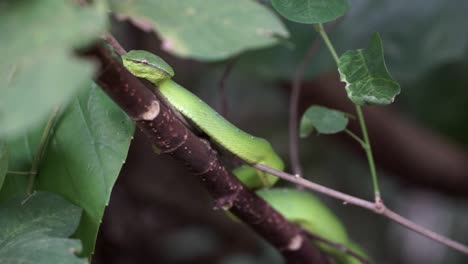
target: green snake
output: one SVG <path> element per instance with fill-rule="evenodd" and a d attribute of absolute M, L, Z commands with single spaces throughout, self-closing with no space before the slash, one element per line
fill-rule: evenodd
<path fill-rule="evenodd" d="M 166 101 L 199 129 L 205 133 L 215 142 L 244 161 L 249 164 L 262 164 L 278 170 L 284 170 L 284 163 L 267 140 L 253 136 L 241 130 L 225 119 L 207 104 L 195 95 L 172 80 L 174 73 L 173 69 L 161 58 L 149 52 L 142 50 L 133 50 L 121 56 L 124 67 L 137 77 L 145 79 L 155 85 Z M 337 217 L 321 202 L 310 193 L 292 189 L 263 189 L 256 192 L 289 220 L 297 224 L 303 228 L 327 239 L 350 247 L 357 248 L 348 238 L 345 229 Z M 235 170 L 235 175 L 248 187 L 255 190 L 273 186 L 278 179 L 277 177 L 263 172 L 254 170 L 246 165 Z M 340 263 L 360 263 L 355 259 L 346 255 L 329 246 L 319 244 L 320 247 L 336 256 Z"/>
<path fill-rule="evenodd" d="M 250 164 L 262 164 L 278 170 L 284 170 L 284 164 L 282 160 L 276 153 L 269 142 L 265 139 L 253 136 L 241 130 L 225 119 L 208 105 L 192 93 L 175 82 L 170 78 L 174 76 L 174 70 L 164 61 L 159 57 L 146 51 L 140 50 L 132 50 L 122 56 L 124 66 L 134 75 L 149 81 L 158 87 L 159 91 L 170 104 L 186 118 L 192 122 L 218 144 L 244 161 Z M 249 169 L 244 169 L 237 173 L 243 178 L 242 180 L 249 188 L 256 189 L 271 186 L 279 179 L 275 176 L 258 171 L 255 173 L 245 172 Z"/>

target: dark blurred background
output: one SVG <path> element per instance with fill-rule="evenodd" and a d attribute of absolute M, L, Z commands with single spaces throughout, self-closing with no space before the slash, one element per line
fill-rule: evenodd
<path fill-rule="evenodd" d="M 382 194 L 387 206 L 420 224 L 464 243 L 468 243 L 468 207 L 466 203 L 468 192 L 468 115 L 466 111 L 468 103 L 468 1 L 423 0 L 403 1 L 353 0 L 349 14 L 329 33 L 340 54 L 348 49 L 365 48 L 371 33 L 378 31 L 382 36 L 387 64 L 390 72 L 401 84 L 402 92 L 391 107 L 365 107 L 365 113 L 376 158 Z M 114 188 L 110 204 L 106 211 L 100 231 L 93 263 L 282 263 L 279 254 L 248 228 L 232 221 L 222 212 L 214 210 L 211 199 L 193 176 L 179 163 L 166 156 L 155 156 L 146 137 L 136 132 L 127 161 Z M 313 27 L 284 21 L 291 34 L 291 39 L 271 48 L 238 54 L 226 83 L 228 106 L 227 118 L 246 131 L 268 139 L 288 162 L 288 104 L 292 76 L 316 36 Z M 319 195 L 343 221 L 352 239 L 364 248 L 376 263 L 468 263 L 468 257 L 407 230 L 386 219 L 359 208 L 343 205 L 338 201 Z M 316 135 L 300 141 L 301 159 L 305 176 L 316 182 L 356 196 L 372 199 L 371 181 L 364 153 L 356 143 L 344 135 L 329 136 Z M 219 90 L 219 83 L 226 68 L 233 60 L 210 63 L 179 59 L 161 50 L 161 42 L 155 35 L 143 32 L 127 22 L 114 20 L 114 33 L 126 49 L 146 49 L 157 53 L 173 66 L 176 73 L 175 80 L 198 95 L 215 108 L 220 109 L 222 95 Z M 330 56 L 322 45 L 307 70 L 301 96 L 301 112 L 312 104 L 319 104 L 353 113 L 353 107 L 348 101 Z M 349 127 L 358 132 L 355 119 Z"/>

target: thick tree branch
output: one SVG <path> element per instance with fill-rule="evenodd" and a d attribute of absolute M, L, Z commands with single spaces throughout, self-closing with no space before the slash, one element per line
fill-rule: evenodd
<path fill-rule="evenodd" d="M 228 172 L 218 159 L 217 154 L 211 147 L 185 127 L 181 122 L 142 82 L 127 71 L 105 45 L 100 44 L 90 49 L 86 54 L 98 60 L 100 64 L 100 73 L 96 80 L 101 87 L 132 119 L 140 130 L 160 149 L 162 153 L 167 154 L 182 162 L 191 169 L 214 199 L 216 208 L 228 209 L 261 236 L 277 248 L 282 254 L 288 263 L 327 263 L 317 248 L 312 245 L 300 228 L 290 223 L 262 199 L 250 190 L 246 188 L 233 176 Z"/>

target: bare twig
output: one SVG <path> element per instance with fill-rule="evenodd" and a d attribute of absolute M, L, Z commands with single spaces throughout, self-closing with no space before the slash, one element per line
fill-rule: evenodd
<path fill-rule="evenodd" d="M 442 244 L 468 255 L 468 246 L 462 244 L 435 232 L 423 227 L 396 213 L 389 209 L 382 203 L 375 203 L 346 194 L 329 188 L 312 182 L 310 181 L 285 172 L 279 171 L 264 165 L 258 164 L 251 166 L 285 180 L 302 186 L 315 192 L 318 192 L 343 201 L 343 204 L 350 204 L 367 209 L 374 212 L 374 213 L 382 215 L 406 228 L 429 238 Z"/>
<path fill-rule="evenodd" d="M 305 71 L 310 62 L 319 49 L 321 41 L 319 37 L 316 37 L 312 42 L 304 57 L 302 61 L 299 65 L 295 73 L 294 77 L 292 81 L 292 89 L 290 98 L 289 115 L 289 150 L 291 166 L 293 174 L 297 175 L 301 177 L 302 175 L 302 169 L 300 163 L 300 157 L 298 147 L 299 136 L 298 129 L 298 111 L 299 99 L 301 91 L 301 87 Z M 331 24 L 329 29 L 330 31 L 336 28 L 340 23 L 343 19 L 338 19 Z"/>
<path fill-rule="evenodd" d="M 320 46 L 320 39 L 316 37 L 313 41 L 312 44 L 306 53 L 303 60 L 297 69 L 295 75 L 293 79 L 292 89 L 290 98 L 289 113 L 289 144 L 290 160 L 291 164 L 292 172 L 296 175 L 302 176 L 302 169 L 300 164 L 300 160 L 298 146 L 299 137 L 298 130 L 298 108 L 299 98 L 301 90 L 301 85 L 305 71 L 310 62 L 314 55 L 318 50 Z"/>
<path fill-rule="evenodd" d="M 226 118 L 229 112 L 229 106 L 227 98 L 226 83 L 227 80 L 234 66 L 238 59 L 238 57 L 234 57 L 231 61 L 228 62 L 226 67 L 223 73 L 218 85 L 220 98 L 220 114 Z"/>

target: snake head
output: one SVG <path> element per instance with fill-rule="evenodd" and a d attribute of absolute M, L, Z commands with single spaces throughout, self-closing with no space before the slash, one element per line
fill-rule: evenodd
<path fill-rule="evenodd" d="M 169 79 L 174 76 L 174 72 L 171 66 L 158 56 L 147 51 L 141 50 L 132 50 L 122 56 L 122 60 L 125 67 L 134 75 L 140 78 L 143 78 L 148 80 L 157 85 L 161 81 Z"/>

